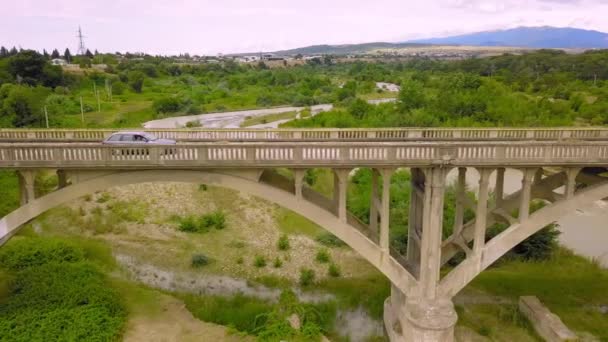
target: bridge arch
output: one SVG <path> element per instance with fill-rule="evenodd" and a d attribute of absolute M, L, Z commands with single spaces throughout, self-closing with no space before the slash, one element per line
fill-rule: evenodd
<path fill-rule="evenodd" d="M 70 185 L 33 200 L 22 206 L 0 219 L 0 246 L 20 230 L 24 224 L 50 209 L 93 192 L 102 191 L 112 187 L 141 183 L 162 182 L 178 182 L 199 184 L 203 183 L 227 188 L 259 197 L 293 211 L 305 217 L 336 236 L 346 243 L 385 275 L 394 284 L 404 291 L 414 287 L 417 280 L 406 270 L 386 251 L 382 251 L 379 246 L 354 227 L 342 221 L 332 213 L 304 199 L 300 199 L 288 192 L 263 183 L 230 174 L 214 171 L 164 170 L 146 170 L 142 171 L 119 171 L 103 175 Z"/>

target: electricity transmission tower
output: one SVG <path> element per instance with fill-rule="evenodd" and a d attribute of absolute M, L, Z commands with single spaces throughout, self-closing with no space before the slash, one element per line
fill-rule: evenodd
<path fill-rule="evenodd" d="M 85 36 L 82 35 L 81 27 L 79 26 L 77 39 L 78 38 L 79 39 L 78 54 L 81 55 L 85 55 L 86 51 L 84 40 Z"/>

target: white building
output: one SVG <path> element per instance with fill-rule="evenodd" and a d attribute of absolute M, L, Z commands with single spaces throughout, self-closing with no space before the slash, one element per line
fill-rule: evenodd
<path fill-rule="evenodd" d="M 57 65 L 64 66 L 68 64 L 66 61 L 66 60 L 59 58 L 54 58 L 56 59 L 52 59 L 51 62 L 53 65 Z"/>

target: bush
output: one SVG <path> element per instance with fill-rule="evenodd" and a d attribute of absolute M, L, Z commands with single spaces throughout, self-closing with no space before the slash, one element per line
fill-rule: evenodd
<path fill-rule="evenodd" d="M 210 261 L 208 257 L 205 255 L 201 253 L 197 253 L 197 254 L 192 255 L 191 264 L 192 267 L 199 268 L 208 265 Z"/>
<path fill-rule="evenodd" d="M 113 341 L 119 339 L 126 321 L 126 311 L 118 292 L 111 288 L 102 273 L 98 271 L 94 265 L 84 259 L 85 251 L 72 243 L 54 239 L 25 238 L 12 240 L 0 250 L 0 266 L 10 270 L 11 283 L 7 295 L 0 306 L 0 335 L 13 341 Z"/>
<path fill-rule="evenodd" d="M 226 224 L 225 219 L 225 215 L 220 209 L 209 214 L 203 215 L 201 218 L 201 225 L 205 228 L 214 228 L 218 230 L 224 229 Z"/>
<path fill-rule="evenodd" d="M 284 251 L 289 249 L 290 247 L 289 239 L 287 235 L 285 234 L 284 234 L 280 236 L 278 241 L 277 244 L 278 249 Z"/>
<path fill-rule="evenodd" d="M 334 263 L 331 263 L 328 268 L 328 274 L 332 277 L 340 277 L 341 273 L 339 266 Z"/>
<path fill-rule="evenodd" d="M 182 108 L 182 102 L 178 98 L 174 96 L 164 97 L 154 100 L 153 107 L 156 113 L 174 113 L 180 111 Z"/>
<path fill-rule="evenodd" d="M 334 235 L 328 232 L 317 236 L 316 241 L 328 247 L 342 247 L 347 245 L 344 242 Z"/>
<path fill-rule="evenodd" d="M 84 254 L 82 250 L 74 244 L 60 240 L 36 238 L 29 238 L 25 239 L 16 239 L 0 249 L 0 266 L 12 270 L 17 271 L 51 262 L 61 263 L 64 262 L 76 262 L 84 260 Z"/>
<path fill-rule="evenodd" d="M 260 268 L 265 267 L 266 265 L 266 260 L 264 256 L 261 256 L 259 255 L 255 257 L 254 262 L 254 266 Z"/>
<path fill-rule="evenodd" d="M 190 215 L 183 218 L 179 219 L 178 229 L 183 232 L 200 233 L 208 232 L 212 228 L 219 230 L 224 229 L 226 225 L 225 220 L 225 214 L 220 210 L 198 217 Z"/>
<path fill-rule="evenodd" d="M 280 268 L 282 265 L 283 264 L 281 259 L 278 257 L 274 259 L 273 266 L 276 268 Z"/>
<path fill-rule="evenodd" d="M 320 263 L 327 263 L 330 261 L 330 257 L 329 252 L 325 249 L 321 249 L 317 252 L 316 257 L 316 261 Z"/>
<path fill-rule="evenodd" d="M 239 265 L 244 263 L 244 258 L 241 256 L 237 258 L 236 263 L 239 264 Z"/>
<path fill-rule="evenodd" d="M 313 284 L 315 279 L 315 274 L 314 270 L 305 268 L 302 268 L 300 271 L 299 284 L 302 286 L 308 286 Z"/>
<path fill-rule="evenodd" d="M 198 226 L 196 218 L 193 216 L 187 216 L 187 217 L 180 219 L 179 226 L 178 224 L 178 229 L 183 232 L 199 232 L 199 226 Z"/>

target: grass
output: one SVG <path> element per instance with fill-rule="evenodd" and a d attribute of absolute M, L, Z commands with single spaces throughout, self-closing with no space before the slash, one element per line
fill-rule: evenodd
<path fill-rule="evenodd" d="M 331 258 L 329 252 L 325 249 L 322 249 L 318 250 L 315 258 L 317 262 L 322 263 L 327 263 L 329 262 Z"/>
<path fill-rule="evenodd" d="M 315 290 L 322 291 L 326 291 L 335 295 L 338 302 L 338 307 L 345 308 L 355 309 L 360 306 L 364 308 L 369 313 L 372 318 L 380 320 L 382 318 L 384 303 L 385 299 L 390 295 L 390 282 L 379 272 L 367 277 L 351 278 L 339 278 L 335 277 L 327 278 L 318 282 L 315 286 Z"/>
<path fill-rule="evenodd" d="M 557 314 L 567 326 L 576 331 L 586 331 L 593 334 L 601 340 L 608 340 L 608 319 L 597 310 L 599 305 L 608 303 L 608 271 L 595 264 L 564 249 L 560 249 L 550 260 L 541 262 L 531 262 L 513 261 L 485 271 L 478 276 L 469 286 L 491 294 L 507 298 L 516 301 L 522 295 L 534 295 L 553 312 Z"/>
<path fill-rule="evenodd" d="M 517 304 L 475 304 L 464 306 L 455 306 L 459 317 L 458 325 L 469 327 L 474 331 L 493 340 L 501 341 L 505 340 L 522 341 L 543 341 L 535 333 L 533 328 L 524 316 L 518 312 Z"/>
<path fill-rule="evenodd" d="M 325 231 L 320 227 L 306 218 L 287 209 L 279 207 L 276 211 L 275 219 L 281 232 L 289 235 L 293 234 L 300 235 L 304 235 L 313 238 Z"/>
<path fill-rule="evenodd" d="M 0 202 L 0 217 L 4 217 L 6 215 L 19 207 L 20 202 L 19 187 L 19 183 L 17 173 L 14 171 L 0 170 L 0 198 L 2 199 Z"/>
<path fill-rule="evenodd" d="M 277 248 L 282 251 L 285 251 L 289 249 L 290 247 L 289 239 L 287 235 L 286 234 L 282 234 L 279 238 L 277 242 Z"/>
<path fill-rule="evenodd" d="M 256 125 L 270 123 L 276 121 L 290 119 L 295 119 L 298 112 L 292 111 L 290 112 L 279 113 L 257 116 L 247 118 L 241 123 L 240 127 L 248 127 Z"/>

